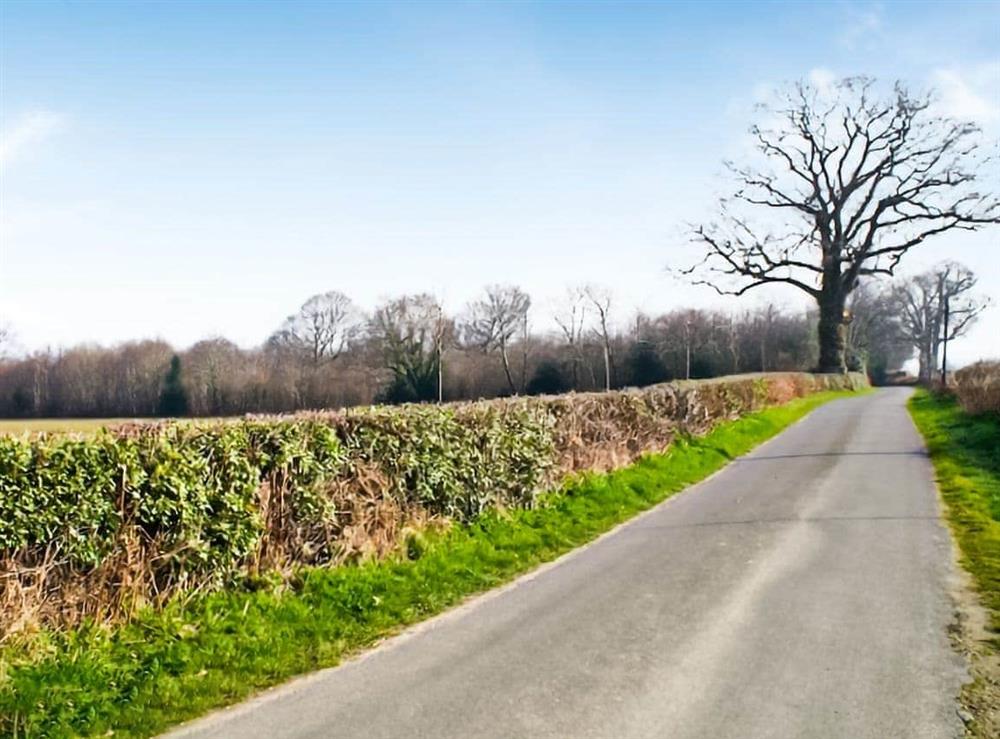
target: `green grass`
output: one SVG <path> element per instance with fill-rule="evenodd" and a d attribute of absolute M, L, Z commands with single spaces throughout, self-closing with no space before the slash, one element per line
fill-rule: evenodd
<path fill-rule="evenodd" d="M 545 497 L 537 509 L 484 515 L 475 522 L 437 535 L 418 535 L 409 541 L 404 554 L 386 561 L 300 571 L 290 583 L 262 582 L 251 588 L 215 593 L 156 612 L 144 612 L 128 625 L 109 630 L 93 626 L 65 634 L 40 634 L 29 643 L 9 645 L 0 654 L 0 733 L 21 736 L 103 735 L 113 728 L 116 736 L 147 736 L 298 674 L 332 665 L 409 625 L 449 608 L 469 596 L 501 584 L 584 543 L 708 475 L 829 400 L 852 394 L 827 392 L 796 400 L 719 426 L 705 437 L 680 440 L 664 454 L 646 456 L 634 465 L 608 474 L 579 476 Z"/>
<path fill-rule="evenodd" d="M 970 668 L 971 681 L 963 687 L 961 700 L 974 719 L 966 728 L 970 737 L 1000 737 L 1000 612 L 1000 417 L 994 415 L 972 416 L 966 413 L 953 398 L 918 391 L 910 400 L 910 411 L 927 444 L 936 473 L 938 485 L 946 506 L 946 516 L 961 553 L 961 564 L 972 576 L 981 603 L 987 610 L 991 635 L 961 632 L 961 637 L 971 649 Z"/>
<path fill-rule="evenodd" d="M 971 416 L 965 413 L 954 399 L 919 391 L 910 400 L 910 412 L 926 441 L 937 476 L 939 488 L 946 504 L 948 520 L 961 550 L 962 564 L 974 578 L 983 605 L 990 610 L 992 630 L 1000 633 L 1000 418 L 995 415 Z M 995 649 L 1000 648 L 1000 640 L 994 639 L 991 646 Z"/>

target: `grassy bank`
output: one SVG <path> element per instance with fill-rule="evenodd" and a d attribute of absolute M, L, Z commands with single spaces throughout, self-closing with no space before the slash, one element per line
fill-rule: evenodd
<path fill-rule="evenodd" d="M 948 521 L 961 550 L 961 563 L 973 578 L 982 604 L 988 610 L 993 637 L 980 645 L 987 658 L 975 661 L 973 668 L 975 682 L 967 688 L 965 697 L 979 719 L 973 729 L 977 736 L 996 736 L 993 732 L 1000 727 L 1000 669 L 997 656 L 1000 651 L 1000 579 L 1000 417 L 994 414 L 975 416 L 966 413 L 954 399 L 918 391 L 910 401 L 910 411 L 927 444 L 936 473 L 939 488 L 946 505 Z"/>
<path fill-rule="evenodd" d="M 111 630 L 90 626 L 64 634 L 42 633 L 28 642 L 7 645 L 0 655 L 0 734 L 19 736 L 103 735 L 113 729 L 116 736 L 145 736 L 298 674 L 333 664 L 406 626 L 448 608 L 468 596 L 503 583 L 590 540 L 619 523 L 705 477 L 830 399 L 852 394 L 827 392 L 806 397 L 720 425 L 704 437 L 678 441 L 664 454 L 646 456 L 637 463 L 609 474 L 578 476 L 530 510 L 484 514 L 472 522 L 435 535 L 413 534 L 399 557 L 361 565 L 303 569 L 288 583 L 263 580 L 243 590 L 220 592 L 170 605 L 165 610 L 144 612 L 127 625 Z"/>

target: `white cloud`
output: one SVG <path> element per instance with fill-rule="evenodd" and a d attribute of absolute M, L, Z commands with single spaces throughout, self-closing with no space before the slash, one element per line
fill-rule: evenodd
<path fill-rule="evenodd" d="M 937 92 L 936 112 L 956 118 L 970 121 L 983 125 L 987 125 L 1000 122 L 1000 60 L 967 68 L 943 68 L 935 70 L 930 77 L 930 82 Z"/>
<path fill-rule="evenodd" d="M 6 127 L 0 134 L 0 166 L 5 166 L 25 151 L 47 139 L 63 127 L 65 120 L 62 115 L 49 111 L 39 110 L 24 114 L 15 120 L 12 125 Z"/>
<path fill-rule="evenodd" d="M 878 41 L 882 34 L 883 28 L 883 7 L 878 4 L 864 9 L 849 6 L 845 8 L 846 24 L 840 35 L 840 43 L 847 49 L 852 51 L 863 45 L 867 46 Z"/>

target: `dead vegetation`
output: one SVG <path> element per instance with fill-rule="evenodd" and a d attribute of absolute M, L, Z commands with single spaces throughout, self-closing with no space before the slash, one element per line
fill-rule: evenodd
<path fill-rule="evenodd" d="M 976 415 L 987 413 L 1000 414 L 1000 361 L 981 361 L 957 371 L 954 376 L 954 391 L 963 408 L 969 413 Z"/>

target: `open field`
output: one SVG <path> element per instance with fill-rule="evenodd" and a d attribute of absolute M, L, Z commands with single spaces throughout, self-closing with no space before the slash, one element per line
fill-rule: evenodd
<path fill-rule="evenodd" d="M 12 434 L 54 432 L 61 432 L 84 433 L 96 431 L 103 427 L 117 425 L 130 422 L 139 419 L 117 418 L 63 418 L 41 419 L 27 418 L 29 419 L 0 419 L 0 434 Z M 156 420 L 154 419 L 141 419 L 145 420 Z"/>
<path fill-rule="evenodd" d="M 149 417 L 142 418 L 75 418 L 17 419 L 0 419 L 0 435 L 7 434 L 17 435 L 21 434 L 58 433 L 80 433 L 85 434 L 94 432 L 104 428 L 133 423 L 154 423 L 165 420 L 196 422 L 211 422 L 225 420 L 221 418 L 206 418 L 172 419 Z"/>

